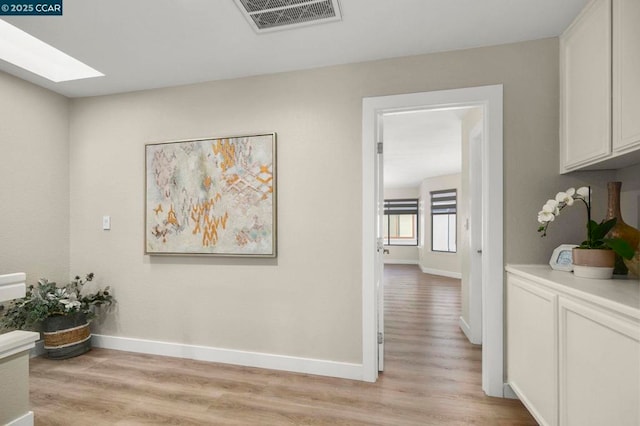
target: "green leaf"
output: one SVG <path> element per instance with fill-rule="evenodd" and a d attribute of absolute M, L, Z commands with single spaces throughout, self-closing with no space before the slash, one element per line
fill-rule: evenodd
<path fill-rule="evenodd" d="M 620 256 L 628 260 L 634 257 L 635 252 L 633 248 L 625 240 L 618 238 L 613 238 L 611 239 L 603 239 L 604 243 Z"/>
<path fill-rule="evenodd" d="M 607 234 L 615 225 L 618 219 L 614 218 L 607 221 L 603 221 L 599 224 L 596 224 L 592 229 L 592 233 L 591 235 L 593 240 L 602 240 Z"/>

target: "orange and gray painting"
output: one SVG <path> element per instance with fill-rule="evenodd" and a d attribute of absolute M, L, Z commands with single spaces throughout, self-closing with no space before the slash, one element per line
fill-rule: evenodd
<path fill-rule="evenodd" d="M 274 156 L 275 134 L 256 136 L 192 141 L 146 145 L 146 252 L 152 254 L 168 254 L 172 253 L 193 254 L 244 255 L 275 256 Z"/>

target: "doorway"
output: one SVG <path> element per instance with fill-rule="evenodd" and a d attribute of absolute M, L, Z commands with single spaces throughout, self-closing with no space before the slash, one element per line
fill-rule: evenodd
<path fill-rule="evenodd" d="M 384 320 L 384 310 L 380 308 L 383 291 L 381 272 L 382 252 L 376 233 L 382 212 L 382 194 L 381 155 L 377 154 L 382 133 L 382 118 L 384 114 L 419 109 L 441 109 L 465 106 L 475 106 L 483 108 L 483 126 L 485 130 L 482 140 L 482 158 L 483 216 L 488 219 L 483 222 L 482 291 L 483 295 L 482 308 L 485 313 L 482 317 L 482 388 L 489 396 L 503 396 L 503 260 L 503 222 L 502 201 L 503 193 L 502 170 L 502 85 L 368 98 L 363 99 L 363 140 L 362 144 L 363 172 L 363 255 L 362 259 L 363 329 L 363 379 L 369 381 L 377 380 L 379 360 L 383 355 L 383 340 L 378 332 Z"/>

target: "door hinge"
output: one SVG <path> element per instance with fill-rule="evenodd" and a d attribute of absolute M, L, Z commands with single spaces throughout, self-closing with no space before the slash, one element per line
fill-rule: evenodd
<path fill-rule="evenodd" d="M 382 332 L 378 332 L 378 344 L 383 344 L 384 342 L 384 336 Z"/>
<path fill-rule="evenodd" d="M 377 152 L 378 154 L 382 154 L 383 152 L 383 142 L 378 142 L 377 145 Z"/>

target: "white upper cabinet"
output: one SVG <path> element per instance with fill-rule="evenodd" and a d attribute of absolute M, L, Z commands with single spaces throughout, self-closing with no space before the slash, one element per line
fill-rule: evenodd
<path fill-rule="evenodd" d="M 582 169 L 603 169 L 624 167 L 640 161 L 640 51 L 640 2 L 636 0 L 592 0 L 560 38 L 560 82 L 561 94 L 560 117 L 560 173 Z"/>
<path fill-rule="evenodd" d="M 560 40 L 561 60 L 561 149 L 562 171 L 567 171 L 597 160 L 608 157 L 611 153 L 611 0 L 595 0 L 587 6 L 562 36 Z"/>
<path fill-rule="evenodd" d="M 613 13 L 613 146 L 614 153 L 640 148 L 640 0 L 614 0 Z"/>

